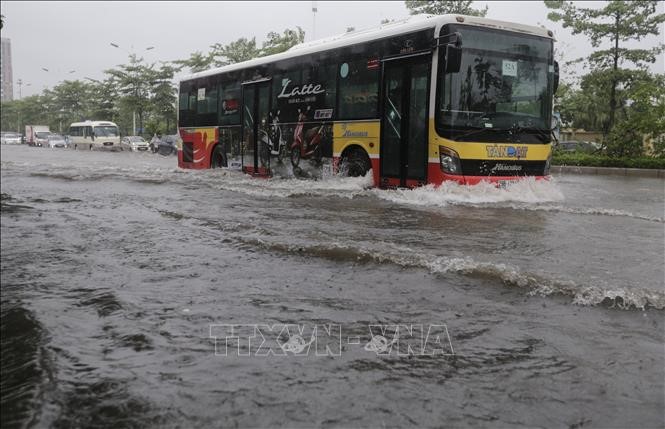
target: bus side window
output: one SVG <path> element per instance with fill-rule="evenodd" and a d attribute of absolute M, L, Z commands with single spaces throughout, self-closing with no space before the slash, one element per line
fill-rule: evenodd
<path fill-rule="evenodd" d="M 352 62 L 342 62 L 339 67 L 339 118 L 344 119 L 361 119 L 376 118 L 378 109 L 378 93 L 379 69 L 367 69 L 367 60 L 363 59 Z"/>
<path fill-rule="evenodd" d="M 237 81 L 235 81 L 220 84 L 220 91 L 219 100 L 220 104 L 219 111 L 219 121 L 221 125 L 240 125 L 240 113 L 241 95 L 240 86 Z"/>

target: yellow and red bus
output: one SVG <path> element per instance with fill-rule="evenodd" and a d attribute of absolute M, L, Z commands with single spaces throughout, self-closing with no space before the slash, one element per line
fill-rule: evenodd
<path fill-rule="evenodd" d="M 330 165 L 335 171 L 353 176 L 364 175 L 371 170 L 376 187 L 410 187 L 450 180 L 473 185 L 481 181 L 503 182 L 531 175 L 540 178 L 548 176 L 552 145 L 552 98 L 558 84 L 558 65 L 553 58 L 553 32 L 538 27 L 461 15 L 418 15 L 371 30 L 358 31 L 298 45 L 285 52 L 190 75 L 180 81 L 178 119 L 182 144 L 177 155 L 180 168 L 236 168 L 253 175 L 270 176 L 278 165 L 290 165 L 296 174 L 303 165 Z"/>

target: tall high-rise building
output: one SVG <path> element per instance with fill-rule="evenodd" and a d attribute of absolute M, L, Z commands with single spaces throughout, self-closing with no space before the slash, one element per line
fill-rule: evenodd
<path fill-rule="evenodd" d="M 1 72 L 0 76 L 1 80 L 0 93 L 0 97 L 2 101 L 8 101 L 13 100 L 13 79 L 11 53 L 11 42 L 9 38 L 1 38 L 1 54 L 0 58 Z"/>

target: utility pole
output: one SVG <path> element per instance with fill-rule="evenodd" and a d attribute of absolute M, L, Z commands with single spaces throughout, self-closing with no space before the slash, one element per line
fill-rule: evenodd
<path fill-rule="evenodd" d="M 313 21 L 312 32 L 312 36 L 311 40 L 315 40 L 315 17 L 318 9 L 317 6 L 317 1 L 312 1 L 312 5 Z"/>

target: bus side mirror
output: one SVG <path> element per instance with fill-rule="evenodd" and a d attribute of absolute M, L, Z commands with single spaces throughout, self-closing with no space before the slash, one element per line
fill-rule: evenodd
<path fill-rule="evenodd" d="M 553 93 L 556 93 L 558 89 L 560 76 L 559 67 L 558 61 L 554 61 L 554 66 L 553 87 Z"/>
<path fill-rule="evenodd" d="M 446 47 L 446 54 L 445 73 L 456 73 L 460 71 L 461 66 L 462 54 L 462 50 L 461 46 L 456 46 L 452 44 L 448 44 Z"/>

